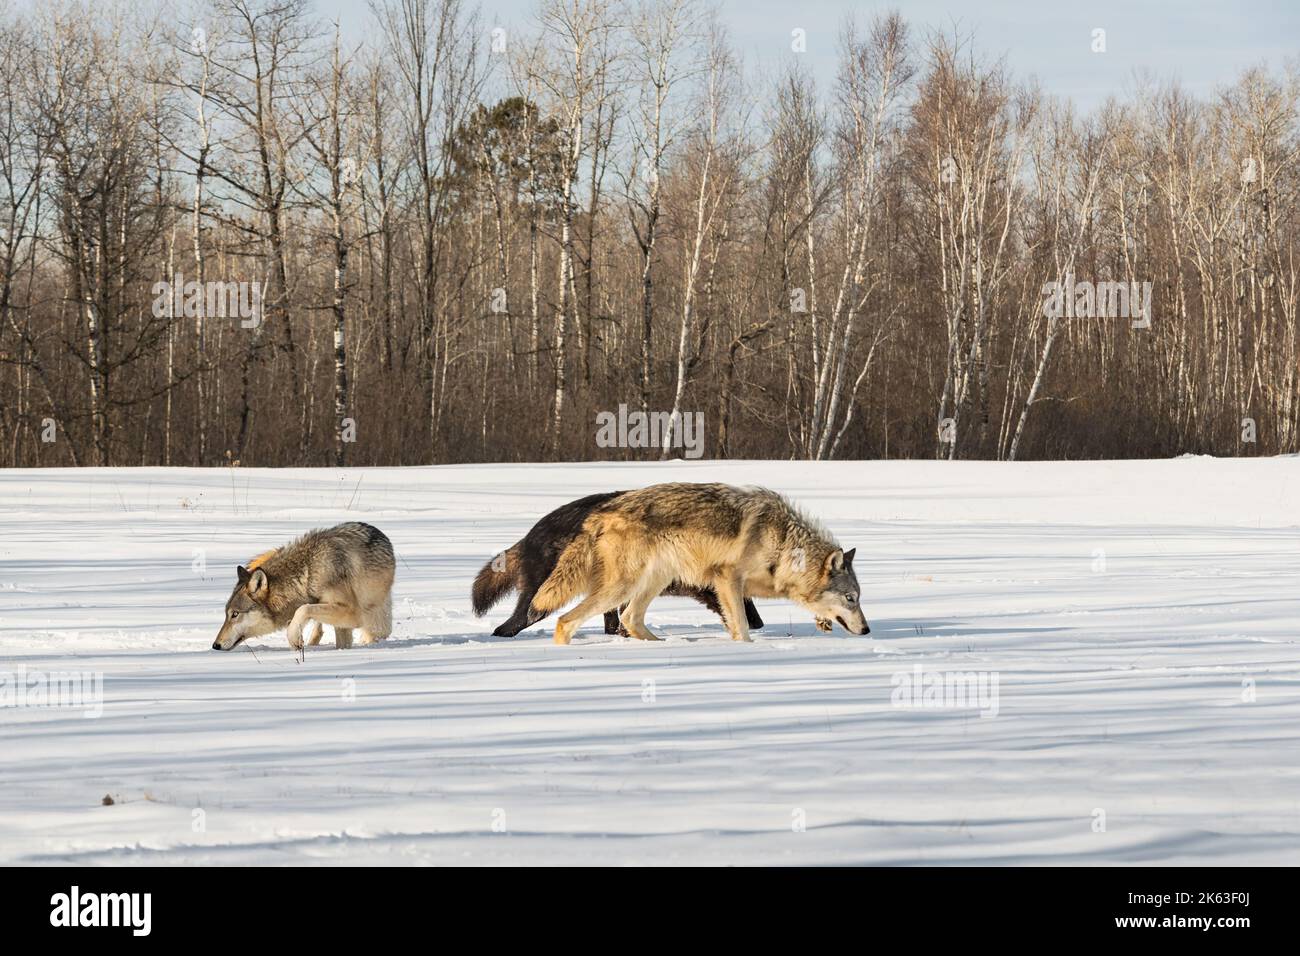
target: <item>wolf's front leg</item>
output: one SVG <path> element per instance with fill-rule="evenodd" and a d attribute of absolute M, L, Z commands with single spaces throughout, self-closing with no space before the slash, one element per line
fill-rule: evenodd
<path fill-rule="evenodd" d="M 318 621 L 313 619 L 308 621 L 303 630 L 303 636 L 308 646 L 317 646 L 322 638 L 323 632 L 323 625 Z"/>
<path fill-rule="evenodd" d="M 744 605 L 744 594 L 742 582 L 739 574 L 732 572 L 719 577 L 714 585 L 727 627 L 733 640 L 747 642 L 751 642 Z"/>
<path fill-rule="evenodd" d="M 304 646 L 304 629 L 310 619 L 310 615 L 307 611 L 310 605 L 303 605 L 297 609 L 286 631 L 286 636 L 290 647 L 296 651 L 302 650 Z"/>
<path fill-rule="evenodd" d="M 348 629 L 358 627 L 362 624 L 355 610 L 345 605 L 336 603 L 318 603 L 304 605 L 298 608 L 287 631 L 287 635 L 291 647 L 297 651 L 303 648 L 303 629 L 309 618 L 315 622 L 328 624 L 336 628 L 336 646 L 346 646 L 339 643 L 337 629 L 342 628 Z"/>

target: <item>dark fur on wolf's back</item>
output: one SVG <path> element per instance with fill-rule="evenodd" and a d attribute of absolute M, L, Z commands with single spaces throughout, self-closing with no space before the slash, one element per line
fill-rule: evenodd
<path fill-rule="evenodd" d="M 495 636 L 513 636 L 547 616 L 532 609 L 533 597 L 554 569 L 560 555 L 581 529 L 588 516 L 625 493 L 618 491 L 591 495 L 563 505 L 541 518 L 523 538 L 505 552 L 505 566 L 498 571 L 489 561 L 475 579 L 472 592 L 474 614 L 481 616 L 512 589 L 520 593 L 512 616 L 492 631 Z M 721 608 L 713 588 L 686 587 L 675 582 L 662 592 L 668 595 L 694 598 L 721 617 Z M 617 609 L 610 609 L 604 614 L 606 634 L 622 633 Z M 752 602 L 745 599 L 745 613 L 750 628 L 760 629 L 763 622 Z"/>

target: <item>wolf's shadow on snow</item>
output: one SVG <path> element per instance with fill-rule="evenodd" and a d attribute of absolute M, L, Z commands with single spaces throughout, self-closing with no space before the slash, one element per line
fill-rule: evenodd
<path fill-rule="evenodd" d="M 924 620 L 880 618 L 871 619 L 872 632 L 868 637 L 847 633 L 838 627 L 830 634 L 819 631 L 813 622 L 779 622 L 769 615 L 766 626 L 760 631 L 750 632 L 755 644 L 779 640 L 812 638 L 856 642 L 944 639 L 987 636 L 1024 636 L 1028 633 L 1041 634 L 1072 630 L 1063 626 L 1047 626 L 1027 628 L 980 627 L 958 620 Z M 642 642 L 637 639 L 606 634 L 598 624 L 581 629 L 574 638 L 584 646 L 617 644 L 702 643 L 732 643 L 728 632 L 719 624 L 662 624 L 653 628 L 663 640 L 659 642 Z M 379 644 L 368 646 L 372 650 L 387 645 L 399 647 L 438 645 L 508 645 L 552 640 L 553 628 L 540 623 L 512 637 L 498 637 L 489 632 L 460 634 L 394 636 Z"/>

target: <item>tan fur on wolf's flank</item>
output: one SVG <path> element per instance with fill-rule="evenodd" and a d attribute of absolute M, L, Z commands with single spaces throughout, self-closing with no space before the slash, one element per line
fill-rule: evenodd
<path fill-rule="evenodd" d="M 839 546 L 825 529 L 776 492 L 759 488 L 737 488 L 725 484 L 661 484 L 626 493 L 610 506 L 591 514 L 533 600 L 535 608 L 550 613 L 581 594 L 586 598 L 558 620 L 555 641 L 566 644 L 583 620 L 612 606 L 628 604 L 622 620 L 631 636 L 646 640 L 657 639 L 644 625 L 645 608 L 673 579 L 690 586 L 715 588 L 734 640 L 749 640 L 742 603 L 745 597 L 785 597 L 807 606 L 815 601 L 828 580 L 827 565 Z"/>

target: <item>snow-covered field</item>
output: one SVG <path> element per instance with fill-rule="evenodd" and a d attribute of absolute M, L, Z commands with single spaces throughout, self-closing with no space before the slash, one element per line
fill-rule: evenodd
<path fill-rule="evenodd" d="M 29 706 L 0 708 L 0 863 L 1127 863 L 1294 863 L 1300 860 L 1300 460 L 1183 460 L 1126 463 L 746 462 L 271 471 L 159 469 L 0 471 L 0 667 L 11 691 L 58 670 L 102 680 L 102 714 Z M 707 612 L 679 599 L 656 602 L 647 618 L 668 640 L 657 645 L 606 637 L 594 619 L 570 647 L 554 646 L 546 624 L 508 640 L 489 636 L 508 609 L 478 620 L 468 611 L 468 586 L 479 565 L 558 503 L 595 491 L 675 479 L 763 483 L 788 493 L 822 519 L 857 556 L 871 636 L 818 635 L 808 614 L 782 602 L 758 601 L 767 626 L 750 646 L 733 644 Z M 312 527 L 360 517 L 384 529 L 398 550 L 394 638 L 381 645 L 337 652 L 327 639 L 300 662 L 277 635 L 225 655 L 209 650 L 238 562 Z M 910 680 L 970 673 L 986 697 L 902 707 Z"/>

